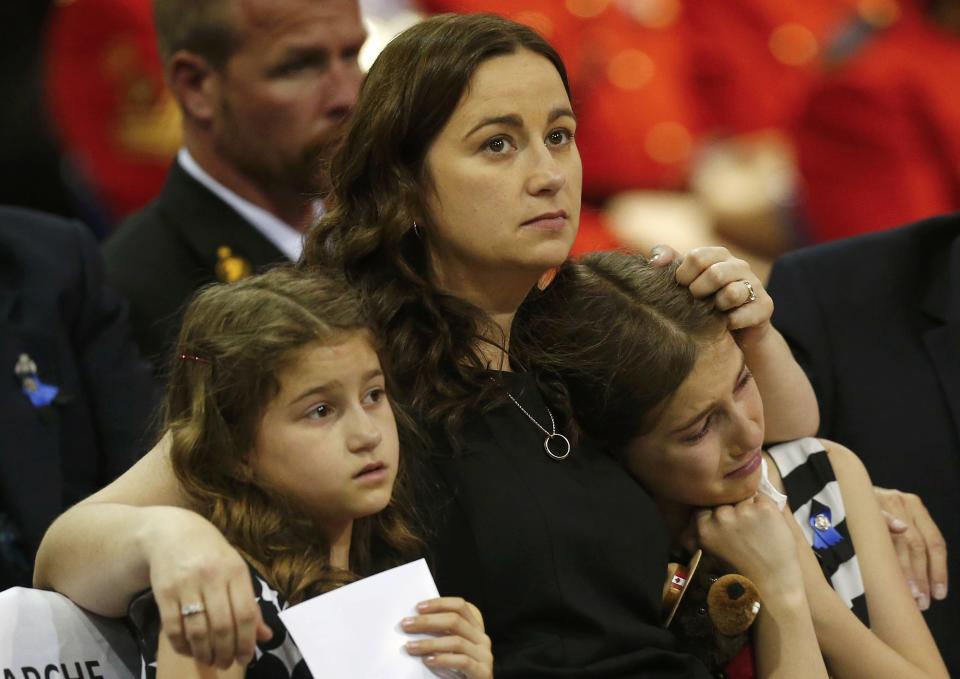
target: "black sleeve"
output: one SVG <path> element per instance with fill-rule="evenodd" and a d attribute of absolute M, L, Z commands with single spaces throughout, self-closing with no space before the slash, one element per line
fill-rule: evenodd
<path fill-rule="evenodd" d="M 820 423 L 819 436 L 830 438 L 833 427 L 834 369 L 830 348 L 830 336 L 824 308 L 814 283 L 817 279 L 809 269 L 809 263 L 795 254 L 790 254 L 778 259 L 773 268 L 767 289 L 775 304 L 773 324 L 784 336 L 798 362 L 807 374 L 815 391 L 820 411 Z"/>
<path fill-rule="evenodd" d="M 79 224 L 72 224 L 77 246 L 72 249 L 80 260 L 75 303 L 64 306 L 78 311 L 69 319 L 71 340 L 84 389 L 89 399 L 101 456 L 100 470 L 104 484 L 125 471 L 152 445 L 156 423 L 154 410 L 158 400 L 158 389 L 154 382 L 150 365 L 141 358 L 130 331 L 126 306 L 118 294 L 105 285 L 102 264 L 96 243 L 87 230 Z"/>

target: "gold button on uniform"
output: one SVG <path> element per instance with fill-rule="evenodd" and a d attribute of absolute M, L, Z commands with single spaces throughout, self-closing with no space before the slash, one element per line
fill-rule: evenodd
<path fill-rule="evenodd" d="M 618 6 L 629 16 L 647 28 L 658 29 L 667 28 L 676 22 L 680 15 L 682 8 L 680 0 L 618 0 Z"/>
<path fill-rule="evenodd" d="M 655 124 L 646 135 L 644 147 L 650 157 L 660 163 L 667 164 L 674 164 L 684 162 L 689 159 L 693 149 L 694 142 L 693 137 L 688 128 L 678 122 L 669 121 Z"/>
<path fill-rule="evenodd" d="M 857 4 L 857 11 L 863 20 L 876 28 L 885 28 L 896 22 L 900 16 L 900 8 L 897 0 L 860 0 Z"/>
<path fill-rule="evenodd" d="M 242 257 L 234 256 L 230 247 L 226 246 L 220 246 L 217 250 L 218 261 L 215 267 L 216 276 L 219 281 L 228 283 L 237 281 L 248 276 L 252 273 L 252 268 L 250 262 Z"/>
<path fill-rule="evenodd" d="M 591 18 L 599 15 L 607 8 L 612 0 L 566 0 L 565 5 L 568 11 L 575 16 L 582 18 Z"/>
<path fill-rule="evenodd" d="M 819 45 L 816 37 L 810 29 L 798 23 L 787 23 L 779 26 L 772 32 L 769 41 L 769 48 L 774 57 L 783 64 L 794 66 L 800 66 L 811 62 L 817 55 L 819 51 Z"/>
<path fill-rule="evenodd" d="M 607 66 L 607 76 L 614 85 L 624 90 L 638 90 L 648 83 L 655 73 L 655 65 L 653 61 L 645 52 L 635 49 L 626 49 L 614 55 Z"/>

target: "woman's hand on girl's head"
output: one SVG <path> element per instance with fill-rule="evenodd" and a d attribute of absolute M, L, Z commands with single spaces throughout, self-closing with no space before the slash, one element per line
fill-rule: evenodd
<path fill-rule="evenodd" d="M 802 576 L 797 563 L 794 538 L 784 516 L 773 501 L 764 496 L 759 495 L 734 505 L 727 505 L 699 511 L 695 518 L 697 534 L 700 546 L 706 551 L 722 559 L 735 568 L 737 572 L 753 580 L 763 593 L 790 588 L 802 588 Z"/>
<path fill-rule="evenodd" d="M 443 668 L 457 671 L 467 679 L 490 679 L 493 675 L 493 658 L 490 639 L 485 633 L 482 615 L 476 606 L 458 597 L 443 597 L 422 602 L 417 607 L 419 615 L 404 619 L 401 624 L 403 630 L 409 633 L 436 635 L 435 637 L 408 642 L 406 648 L 409 654 L 423 658 L 423 662 L 430 668 Z"/>
<path fill-rule="evenodd" d="M 773 300 L 747 262 L 735 257 L 724 247 L 705 247 L 690 250 L 676 270 L 677 283 L 688 286 L 694 297 L 705 298 L 712 295 L 717 308 L 726 314 L 727 326 L 742 350 L 759 389 L 764 405 L 765 441 L 781 441 L 815 435 L 819 426 L 819 411 L 815 394 L 807 376 L 793 357 L 786 341 L 772 325 Z"/>
<path fill-rule="evenodd" d="M 773 302 L 760 280 L 746 261 L 736 258 L 724 247 L 713 246 L 693 249 L 684 256 L 677 269 L 677 281 L 689 288 L 694 297 L 705 298 L 713 295 L 717 308 L 727 314 L 729 330 L 737 332 L 737 340 L 742 344 L 755 342 L 762 338 L 770 328 L 770 321 L 773 311 Z"/>
<path fill-rule="evenodd" d="M 727 325 L 741 349 L 755 379 L 764 403 L 765 441 L 782 441 L 815 435 L 819 426 L 819 411 L 815 394 L 807 376 L 793 357 L 786 341 L 772 325 L 773 301 L 748 263 L 735 257 L 724 247 L 702 247 L 689 251 L 678 267 L 675 275 L 679 284 L 688 286 L 694 297 L 705 298 L 712 295 L 717 308 L 726 314 Z"/>
<path fill-rule="evenodd" d="M 254 595 L 249 568 L 244 560 L 211 523 L 199 515 L 187 510 L 164 508 L 170 510 L 168 515 L 144 536 L 145 550 L 149 563 L 150 580 L 159 611 L 164 633 L 176 653 L 194 657 L 197 661 L 225 669 L 235 662 L 245 666 L 253 658 L 257 640 L 268 640 L 273 634 L 263 621 Z M 189 614 L 191 608 L 201 610 Z"/>
<path fill-rule="evenodd" d="M 648 259 L 649 263 L 655 267 L 661 267 L 666 266 L 676 260 L 680 259 L 680 254 L 670 246 L 661 244 L 652 246 Z"/>

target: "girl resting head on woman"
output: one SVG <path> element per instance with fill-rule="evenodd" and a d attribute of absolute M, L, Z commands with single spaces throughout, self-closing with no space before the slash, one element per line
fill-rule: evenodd
<path fill-rule="evenodd" d="M 764 409 L 759 390 L 740 347 L 750 330 L 731 330 L 732 317 L 719 309 L 717 297 L 698 298 L 677 282 L 677 265 L 656 268 L 640 255 L 612 252 L 593 254 L 563 265 L 549 289 L 532 295 L 516 319 L 514 349 L 542 369 L 569 398 L 583 435 L 611 450 L 650 493 L 664 517 L 678 547 L 692 536 L 708 551 L 724 559 L 758 585 L 766 608 L 757 627 L 757 662 L 761 677 L 780 670 L 781 636 L 772 631 L 787 612 L 812 616 L 821 652 L 833 677 L 946 677 L 946 670 L 903 577 L 867 473 L 855 455 L 836 443 L 808 438 L 764 448 Z M 770 497 L 785 493 L 790 506 L 781 513 Z M 797 668 L 814 676 L 816 663 Z"/>
<path fill-rule="evenodd" d="M 422 544 L 410 527 L 413 513 L 405 479 L 406 466 L 400 457 L 396 419 L 400 416 L 389 401 L 375 343 L 355 292 L 339 277 L 319 272 L 307 274 L 288 268 L 280 268 L 228 285 L 215 285 L 201 291 L 188 308 L 171 365 L 165 408 L 165 425 L 170 434 L 170 458 L 176 477 L 195 510 L 215 526 L 251 566 L 261 610 L 269 610 L 273 637 L 254 666 L 274 662 L 278 654 L 298 656 L 275 614 L 280 608 L 418 557 Z M 489 676 L 489 645 L 478 613 L 468 607 L 468 639 L 453 633 L 419 645 L 431 666 L 469 669 L 469 676 Z M 175 654 L 161 634 L 158 676 L 181 677 L 200 672 L 191 659 Z M 191 600 L 179 592 L 180 608 L 195 612 L 165 619 L 163 625 L 183 626 L 187 638 L 210 603 L 199 590 Z M 430 612 L 461 610 L 459 601 L 434 602 Z M 229 674 L 242 676 L 245 667 L 235 664 Z M 280 600 L 267 595 L 263 588 L 275 590 Z M 460 652 L 449 652 L 454 644 L 462 644 Z"/>

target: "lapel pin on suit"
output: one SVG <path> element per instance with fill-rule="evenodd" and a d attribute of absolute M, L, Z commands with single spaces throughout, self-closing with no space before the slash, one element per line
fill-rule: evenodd
<path fill-rule="evenodd" d="M 46 384 L 40 380 L 36 363 L 31 359 L 29 355 L 24 353 L 19 356 L 14 368 L 14 374 L 19 379 L 23 393 L 28 397 L 34 407 L 40 408 L 50 405 L 57 396 L 60 390 L 57 386 Z"/>
<path fill-rule="evenodd" d="M 247 259 L 234 255 L 230 247 L 223 245 L 217 249 L 218 262 L 215 267 L 216 276 L 219 281 L 228 283 L 237 281 L 250 275 L 252 271 L 251 264 Z"/>

